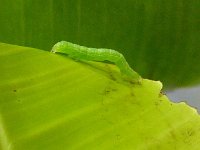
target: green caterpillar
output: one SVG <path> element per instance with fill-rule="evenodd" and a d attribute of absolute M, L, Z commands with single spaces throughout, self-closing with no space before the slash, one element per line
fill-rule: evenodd
<path fill-rule="evenodd" d="M 89 61 L 108 61 L 118 66 L 123 76 L 125 76 L 125 78 L 133 82 L 140 82 L 141 78 L 142 79 L 140 75 L 133 70 L 131 68 L 122 54 L 114 50 L 110 49 L 98 48 L 100 49 L 92 48 L 88 48 L 84 46 L 79 46 L 79 45 L 64 41 L 62 41 L 55 44 L 52 49 L 51 52 L 56 53 L 62 53 L 66 54 L 71 58 L 82 61 L 84 60 Z"/>

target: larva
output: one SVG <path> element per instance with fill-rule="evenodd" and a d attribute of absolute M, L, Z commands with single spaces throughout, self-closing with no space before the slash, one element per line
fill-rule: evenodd
<path fill-rule="evenodd" d="M 62 41 L 55 44 L 52 49 L 51 52 L 56 53 L 62 53 L 66 54 L 70 57 L 77 60 L 96 61 L 108 61 L 118 66 L 123 76 L 127 79 L 133 82 L 138 82 L 141 80 L 141 76 L 133 70 L 131 68 L 122 54 L 114 50 L 110 49 L 98 48 L 100 49 L 94 48 L 89 48 L 68 42 L 64 41 Z"/>

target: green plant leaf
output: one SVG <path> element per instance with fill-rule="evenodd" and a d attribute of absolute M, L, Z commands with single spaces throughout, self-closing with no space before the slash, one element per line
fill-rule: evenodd
<path fill-rule="evenodd" d="M 198 0 L 148 0 L 127 0 L 123 1 L 117 0 L 102 0 L 98 1 L 88 0 L 47 0 L 43 1 L 35 0 L 0 0 L 0 41 L 13 44 L 29 46 L 48 50 L 58 41 L 64 40 L 90 47 L 100 47 L 116 49 L 123 53 L 132 67 L 142 75 L 147 78 L 163 81 L 165 86 L 180 86 L 192 84 L 200 82 L 200 50 L 200 28 L 199 24 L 200 4 Z"/>
<path fill-rule="evenodd" d="M 51 150 L 63 149 L 70 150 L 117 150 L 115 149 L 124 150 L 141 150 L 145 149 L 152 150 L 160 149 L 164 150 L 175 149 L 179 150 L 198 149 L 200 145 L 200 118 L 195 109 L 188 106 L 183 102 L 178 104 L 170 102 L 166 96 L 160 93 L 162 85 L 159 81 L 153 81 L 144 79 L 141 84 L 132 84 L 125 81 L 121 78 L 118 68 L 113 65 L 103 63 L 83 62 L 77 62 L 65 56 L 53 54 L 42 50 L 5 44 L 1 43 L 0 46 L 0 114 L 0 146 L 2 150 L 42 150 L 46 149 Z"/>

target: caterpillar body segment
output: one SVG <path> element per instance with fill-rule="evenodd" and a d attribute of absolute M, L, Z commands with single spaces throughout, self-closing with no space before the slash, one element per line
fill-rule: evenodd
<path fill-rule="evenodd" d="M 70 57 L 77 60 L 92 61 L 108 61 L 115 64 L 115 65 L 119 67 L 120 71 L 124 77 L 128 80 L 135 82 L 140 82 L 141 78 L 142 79 L 140 75 L 131 68 L 122 54 L 114 50 L 110 49 L 98 48 L 100 49 L 94 48 L 90 48 L 83 46 L 64 41 L 62 41 L 55 44 L 52 49 L 51 52 L 56 53 L 62 53 L 66 54 Z"/>

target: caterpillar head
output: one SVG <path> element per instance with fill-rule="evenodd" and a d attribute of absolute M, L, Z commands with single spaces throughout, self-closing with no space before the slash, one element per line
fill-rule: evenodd
<path fill-rule="evenodd" d="M 51 52 L 56 53 L 56 52 L 63 53 L 70 55 L 72 53 L 73 53 L 74 44 L 70 43 L 71 42 L 62 41 L 57 43 L 56 43 L 53 47 L 51 51 Z"/>

